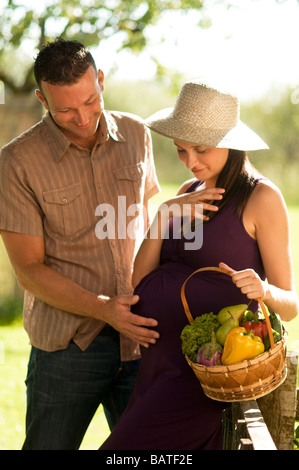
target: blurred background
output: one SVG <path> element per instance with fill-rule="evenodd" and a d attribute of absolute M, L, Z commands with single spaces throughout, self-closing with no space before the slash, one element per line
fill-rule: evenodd
<path fill-rule="evenodd" d="M 216 80 L 239 93 L 241 100 L 241 119 L 260 135 L 269 144 L 270 150 L 249 154 L 249 158 L 261 172 L 279 186 L 285 198 L 290 215 L 295 282 L 299 292 L 299 190 L 298 186 L 299 164 L 298 152 L 299 136 L 299 63 L 297 59 L 299 46 L 299 0 L 148 0 L 46 0 L 39 2 L 31 0 L 0 0 L 0 148 L 40 119 L 44 111 L 34 95 L 35 85 L 33 74 L 34 58 L 42 45 L 58 36 L 79 40 L 89 47 L 105 77 L 104 99 L 106 108 L 134 113 L 144 118 L 164 107 L 173 106 L 179 89 L 187 79 L 198 78 Z M 0 239 L 0 367 L 2 371 L 0 375 L 0 423 L 7 431 L 0 436 L 0 449 L 20 447 L 24 431 L 23 419 L 25 402 L 24 381 L 29 348 L 27 338 L 21 327 L 22 293 L 16 281 Z M 191 176 L 178 160 L 171 141 L 153 133 L 155 162 L 162 191 L 154 200 L 154 205 L 173 194 L 184 180 Z M 288 325 L 290 349 L 299 350 L 299 319 Z"/>

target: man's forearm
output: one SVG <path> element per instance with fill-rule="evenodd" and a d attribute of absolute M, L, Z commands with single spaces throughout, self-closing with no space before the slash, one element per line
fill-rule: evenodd
<path fill-rule="evenodd" d="M 103 297 L 99 298 L 98 295 L 88 291 L 70 279 L 64 276 L 42 263 L 34 262 L 21 269 L 16 270 L 17 277 L 22 288 L 32 293 L 44 302 L 66 312 L 88 317 L 92 317 L 100 320 L 104 320 L 101 315 L 102 308 L 105 302 Z"/>
<path fill-rule="evenodd" d="M 120 332 L 146 347 L 156 342 L 159 334 L 153 330 L 146 328 L 151 328 L 157 326 L 157 321 L 149 318 L 145 318 L 135 315 L 130 312 L 130 305 L 138 302 L 138 296 L 118 296 L 110 299 L 104 296 L 98 296 L 90 292 L 46 266 L 38 263 L 35 263 L 28 266 L 19 277 L 20 282 L 23 287 L 45 302 L 61 310 L 78 315 L 94 318 L 108 323 Z"/>
<path fill-rule="evenodd" d="M 97 319 L 109 324 L 118 331 L 122 333 L 146 347 L 155 342 L 159 334 L 150 328 L 157 326 L 156 320 L 131 313 L 130 307 L 138 301 L 138 296 L 128 295 L 120 295 L 110 298 L 90 292 L 66 277 L 44 264 L 45 253 L 43 237 L 34 236 L 2 231 L 2 237 L 12 265 L 21 286 L 46 303 L 66 312 L 78 315 Z"/>

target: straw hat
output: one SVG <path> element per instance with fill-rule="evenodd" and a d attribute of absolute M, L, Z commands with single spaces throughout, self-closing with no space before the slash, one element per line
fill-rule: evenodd
<path fill-rule="evenodd" d="M 228 148 L 247 151 L 269 148 L 265 142 L 254 132 L 240 120 L 240 103 L 238 97 L 197 80 L 186 82 L 181 89 L 176 101 L 174 108 L 163 109 L 157 112 L 145 120 L 145 125 L 152 130 L 160 134 L 170 138 L 194 144 L 199 145 L 221 148 Z"/>

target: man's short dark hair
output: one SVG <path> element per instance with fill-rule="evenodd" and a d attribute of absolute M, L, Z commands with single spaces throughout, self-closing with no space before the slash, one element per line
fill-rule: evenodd
<path fill-rule="evenodd" d="M 80 42 L 69 40 L 65 40 L 62 38 L 58 38 L 53 42 L 45 45 L 38 54 L 35 60 L 34 73 L 37 84 L 40 90 L 42 81 L 55 85 L 75 84 L 85 73 L 90 66 L 93 66 L 96 72 L 97 68 L 95 62 L 91 54 L 85 46 Z"/>

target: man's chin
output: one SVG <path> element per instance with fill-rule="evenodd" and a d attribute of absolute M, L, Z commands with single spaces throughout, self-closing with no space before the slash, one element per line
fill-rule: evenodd
<path fill-rule="evenodd" d="M 75 138 L 86 139 L 91 138 L 95 135 L 97 131 L 97 127 L 93 126 L 82 127 L 78 126 L 67 129 L 64 129 L 64 131 L 68 136 L 70 139 Z"/>

